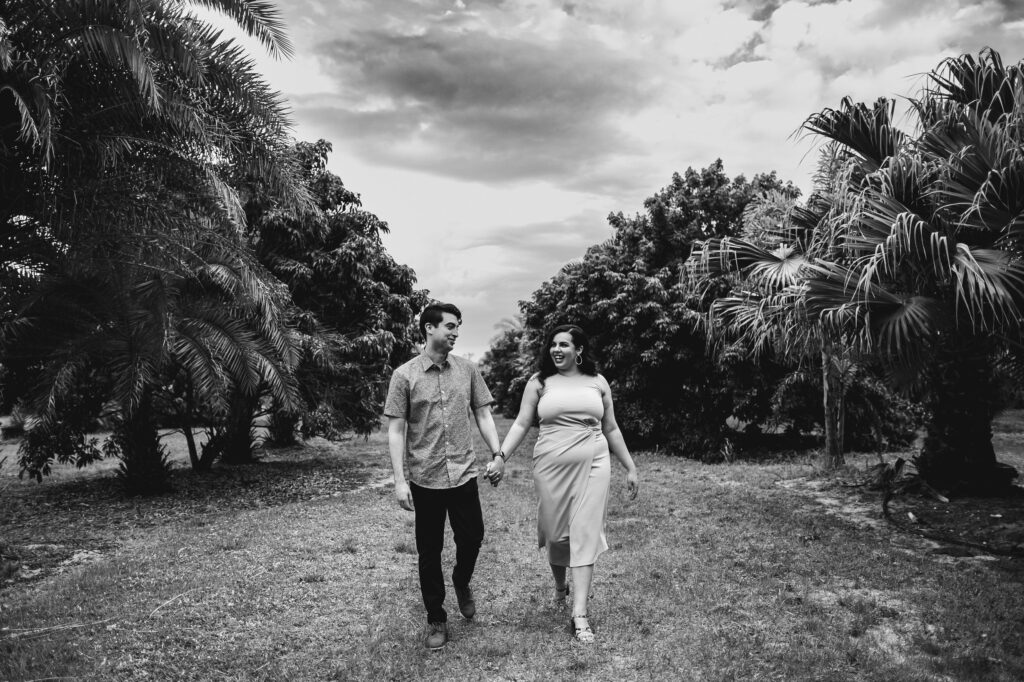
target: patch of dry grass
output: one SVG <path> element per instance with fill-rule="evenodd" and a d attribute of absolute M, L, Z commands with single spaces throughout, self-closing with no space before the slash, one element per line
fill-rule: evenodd
<path fill-rule="evenodd" d="M 639 452 L 641 499 L 626 501 L 622 471 L 615 471 L 607 529 L 611 550 L 598 561 L 591 612 L 599 642 L 588 647 L 575 644 L 566 631 L 567 615 L 549 606 L 550 574 L 535 541 L 535 502 L 528 458 L 532 443 L 523 444 L 502 487 L 480 486 L 487 533 L 474 582 L 479 612 L 474 622 L 463 621 L 449 598 L 453 642 L 438 654 L 421 647 L 424 617 L 418 589 L 411 514 L 396 507 L 391 488 L 368 485 L 388 475 L 383 433 L 375 435 L 352 457 L 366 476 L 359 486 L 338 482 L 336 492 L 238 508 L 229 503 L 192 507 L 189 516 L 140 511 L 147 526 L 123 531 L 102 557 L 0 592 L 0 679 L 206 680 L 691 679 L 1011 680 L 1024 678 L 1024 597 L 1019 572 L 1001 570 L 1008 561 L 950 560 L 886 526 L 858 524 L 777 482 L 814 475 L 810 463 L 711 466 Z M 278 472 L 287 485 L 299 487 L 283 465 Z M 454 563 L 450 533 L 444 566 Z"/>

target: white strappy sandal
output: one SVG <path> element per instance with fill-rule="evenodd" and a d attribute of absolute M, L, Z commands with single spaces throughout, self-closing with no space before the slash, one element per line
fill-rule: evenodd
<path fill-rule="evenodd" d="M 585 614 L 571 617 L 570 626 L 574 633 L 574 637 L 578 642 L 586 644 L 593 643 L 596 638 L 589 624 L 588 616 Z M 577 620 L 583 620 L 585 624 L 581 626 L 577 624 Z"/>

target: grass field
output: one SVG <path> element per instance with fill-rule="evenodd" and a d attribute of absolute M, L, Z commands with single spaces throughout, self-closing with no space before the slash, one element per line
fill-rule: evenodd
<path fill-rule="evenodd" d="M 535 502 L 525 442 L 500 488 L 481 487 L 487 534 L 474 581 L 479 613 L 473 622 L 462 621 L 449 594 L 453 641 L 442 652 L 430 653 L 421 646 L 424 620 L 417 584 L 411 515 L 393 502 L 383 433 L 338 445 L 318 441 L 306 447 L 271 454 L 264 463 L 196 479 L 182 471 L 176 495 L 124 501 L 106 473 L 64 472 L 37 488 L 12 478 L 13 446 L 0 479 L 2 542 L 22 559 L 21 577 L 0 590 L 0 680 L 448 680 L 636 679 L 729 680 L 1024 680 L 1024 571 L 1019 560 L 984 555 L 954 557 L 935 544 L 897 530 L 882 521 L 876 495 L 819 481 L 808 457 L 775 464 L 704 465 L 647 453 L 634 453 L 641 473 L 640 499 L 627 501 L 621 470 L 615 470 L 607 530 L 611 550 L 597 564 L 591 613 L 598 639 L 593 646 L 574 644 L 567 631 L 568 617 L 549 605 L 549 571 L 535 543 Z M 1016 421 L 1001 432 L 1000 457 L 1019 464 L 1021 431 Z M 848 479 L 875 460 L 855 457 Z M 450 535 L 444 563 L 449 571 L 453 561 Z"/>

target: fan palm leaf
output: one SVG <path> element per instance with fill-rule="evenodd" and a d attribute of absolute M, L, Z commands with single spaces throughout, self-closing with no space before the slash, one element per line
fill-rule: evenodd
<path fill-rule="evenodd" d="M 951 270 L 956 280 L 956 302 L 958 316 L 967 317 L 973 333 L 995 332 L 1001 329 L 1013 328 L 1019 325 L 1024 304 L 1024 262 L 1005 251 L 992 249 L 971 249 L 959 243 Z"/>
<path fill-rule="evenodd" d="M 944 60 L 929 76 L 930 83 L 924 98 L 950 102 L 961 107 L 985 113 L 991 122 L 996 122 L 1008 114 L 1019 114 L 1019 105 L 1024 102 L 1019 96 L 1019 90 L 1013 87 L 1020 83 L 1021 71 L 1018 64 L 1007 68 L 998 52 L 986 47 L 979 55 L 978 59 L 966 54 Z"/>
<path fill-rule="evenodd" d="M 844 152 L 855 156 L 871 171 L 876 170 L 903 145 L 906 136 L 892 125 L 891 120 L 895 103 L 881 98 L 870 108 L 847 97 L 843 99 L 838 109 L 827 108 L 809 117 L 802 126 L 805 131 L 831 140 L 839 144 Z"/>

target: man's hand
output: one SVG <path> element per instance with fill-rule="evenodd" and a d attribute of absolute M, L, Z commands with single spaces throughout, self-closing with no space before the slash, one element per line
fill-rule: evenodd
<path fill-rule="evenodd" d="M 503 477 L 505 465 L 504 459 L 499 456 L 493 458 L 491 462 L 487 466 L 486 475 L 491 484 L 496 487 Z"/>
<path fill-rule="evenodd" d="M 402 482 L 395 485 L 395 495 L 399 505 L 403 509 L 410 511 L 414 510 L 413 500 L 410 487 L 408 483 Z"/>

